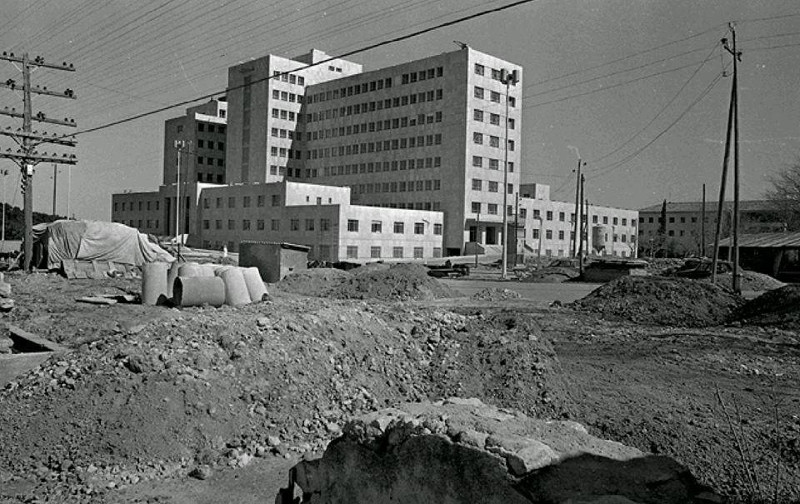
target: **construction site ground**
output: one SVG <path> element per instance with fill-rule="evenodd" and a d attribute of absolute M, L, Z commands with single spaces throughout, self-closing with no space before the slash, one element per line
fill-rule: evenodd
<path fill-rule="evenodd" d="M 780 503 L 800 500 L 800 336 L 795 329 L 750 326 L 734 320 L 709 327 L 654 325 L 567 306 L 597 286 L 582 284 L 540 284 L 474 280 L 447 280 L 431 291 L 426 279 L 400 282 L 402 271 L 393 275 L 377 272 L 379 280 L 392 279 L 394 289 L 383 300 L 370 298 L 368 280 L 351 281 L 327 292 L 314 277 L 304 289 L 323 296 L 308 296 L 280 286 L 270 286 L 270 300 L 243 307 L 177 309 L 130 304 L 98 305 L 75 302 L 78 297 L 140 291 L 137 279 L 71 280 L 45 273 L 7 275 L 16 305 L 2 320 L 71 349 L 0 387 L 0 503 L 67 502 L 161 503 L 272 502 L 290 467 L 301 457 L 320 453 L 350 416 L 402 402 L 461 395 L 542 417 L 568 418 L 585 424 L 592 434 L 674 458 L 686 465 L 705 483 L 730 496 L 772 495 L 776 486 Z"/>

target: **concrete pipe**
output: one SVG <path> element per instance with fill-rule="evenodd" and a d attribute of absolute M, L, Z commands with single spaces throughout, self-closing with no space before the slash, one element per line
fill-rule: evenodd
<path fill-rule="evenodd" d="M 200 267 L 200 276 L 205 277 L 214 277 L 215 275 L 216 265 L 210 264 L 201 264 Z"/>
<path fill-rule="evenodd" d="M 260 302 L 267 293 L 267 290 L 257 267 L 248 267 L 246 268 L 241 268 L 250 297 L 251 302 Z"/>
<path fill-rule="evenodd" d="M 218 307 L 223 305 L 225 301 L 225 285 L 223 280 L 218 277 L 184 277 L 180 276 L 176 278 L 174 288 L 174 300 L 176 305 L 183 307 L 207 305 Z"/>
<path fill-rule="evenodd" d="M 169 264 L 164 262 L 152 262 L 143 264 L 142 287 L 142 303 L 146 305 L 151 305 L 164 304 L 169 298 L 167 280 Z"/>
<path fill-rule="evenodd" d="M 240 306 L 250 303 L 250 295 L 245 282 L 244 276 L 239 268 L 232 267 L 232 268 L 217 273 L 218 277 L 223 279 L 225 286 L 225 304 L 233 306 Z"/>
<path fill-rule="evenodd" d="M 172 299 L 173 295 L 173 289 L 175 280 L 178 276 L 180 267 L 183 264 L 176 260 L 172 262 L 169 268 L 167 278 L 167 297 Z"/>
<path fill-rule="evenodd" d="M 199 264 L 192 262 L 187 262 L 180 266 L 178 276 L 183 277 L 198 277 L 203 276 L 202 272 L 202 268 Z"/>

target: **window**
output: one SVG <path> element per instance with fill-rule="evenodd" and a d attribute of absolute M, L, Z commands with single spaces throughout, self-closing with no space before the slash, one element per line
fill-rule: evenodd
<path fill-rule="evenodd" d="M 472 202 L 471 205 L 471 212 L 474 213 L 479 214 L 481 211 L 481 203 L 479 202 Z"/>
<path fill-rule="evenodd" d="M 372 221 L 371 226 L 371 232 L 374 233 L 381 233 L 382 231 L 382 221 Z"/>
<path fill-rule="evenodd" d="M 500 93 L 498 92 L 492 91 L 490 94 L 490 100 L 493 102 L 499 103 L 500 101 Z"/>
<path fill-rule="evenodd" d="M 565 222 L 565 212 L 559 212 L 559 221 L 561 222 Z M 574 219 L 574 213 L 573 215 L 573 221 Z"/>
<path fill-rule="evenodd" d="M 494 181 L 489 181 L 488 186 L 488 187 L 489 192 L 498 192 L 498 188 L 499 186 L 498 182 Z"/>
<path fill-rule="evenodd" d="M 235 221 L 231 219 L 229 220 L 228 221 L 228 230 L 234 230 L 235 228 Z"/>
<path fill-rule="evenodd" d="M 552 239 L 553 235 L 552 230 L 546 230 L 545 233 L 545 238 L 549 240 Z"/>
<path fill-rule="evenodd" d="M 495 170 L 499 170 L 499 160 L 495 159 L 490 159 L 489 162 L 489 169 Z"/>
<path fill-rule="evenodd" d="M 417 259 L 422 259 L 424 256 L 424 248 L 422 247 L 414 247 L 413 252 L 413 257 Z"/>
<path fill-rule="evenodd" d="M 300 223 L 299 219 L 290 219 L 290 231 L 299 231 L 300 229 Z"/>
<path fill-rule="evenodd" d="M 404 224 L 403 222 L 395 221 L 393 224 L 393 232 L 396 234 L 404 234 Z"/>
<path fill-rule="evenodd" d="M 274 206 L 279 206 L 280 202 L 280 195 L 278 194 L 275 194 L 271 195 L 271 205 Z"/>
<path fill-rule="evenodd" d="M 228 208 L 235 208 L 235 197 L 229 197 L 228 200 Z"/>
<path fill-rule="evenodd" d="M 258 195 L 257 198 L 257 206 L 259 207 L 263 207 L 265 203 L 265 199 L 264 195 Z"/>
<path fill-rule="evenodd" d="M 262 231 L 265 229 L 265 221 L 262 219 L 258 219 L 257 222 L 257 230 Z"/>
<path fill-rule="evenodd" d="M 347 230 L 350 232 L 358 232 L 359 230 L 359 221 L 355 219 L 348 219 L 347 226 Z"/>
<path fill-rule="evenodd" d="M 476 132 L 474 132 L 473 135 L 473 143 L 478 144 L 483 144 L 483 134 Z"/>
<path fill-rule="evenodd" d="M 358 247 L 356 246 L 347 246 L 346 249 L 346 257 L 349 258 L 354 259 L 358 257 Z"/>
<path fill-rule="evenodd" d="M 482 159 L 484 159 L 480 156 L 473 156 L 472 166 L 477 167 L 482 167 Z"/>
<path fill-rule="evenodd" d="M 242 221 L 242 229 L 245 230 L 249 230 L 251 226 L 251 221 L 246 219 Z"/>
<path fill-rule="evenodd" d="M 485 67 L 479 63 L 475 63 L 474 68 L 474 73 L 477 75 L 481 75 L 482 77 L 485 73 Z"/>
<path fill-rule="evenodd" d="M 274 231 L 278 231 L 280 228 L 280 221 L 276 219 L 272 219 L 271 222 L 271 230 Z"/>
<path fill-rule="evenodd" d="M 488 206 L 488 214 L 492 215 L 496 215 L 497 213 L 498 205 L 496 204 L 489 203 Z"/>
<path fill-rule="evenodd" d="M 424 234 L 424 227 L 425 229 L 424 223 L 420 222 L 416 222 L 414 225 L 414 234 L 416 235 L 420 235 Z"/>
<path fill-rule="evenodd" d="M 215 229 L 220 230 L 222 229 L 222 221 L 218 219 L 219 220 L 215 220 Z"/>
<path fill-rule="evenodd" d="M 323 231 L 329 231 L 331 226 L 331 224 L 330 219 L 320 219 L 320 229 Z"/>
<path fill-rule="evenodd" d="M 560 240 L 564 240 L 565 236 L 565 232 L 563 230 L 559 230 L 558 233 L 558 239 Z"/>
<path fill-rule="evenodd" d="M 553 211 L 546 211 L 546 220 L 551 221 L 553 220 Z"/>
<path fill-rule="evenodd" d="M 612 223 L 614 224 L 612 225 L 618 225 L 618 217 L 613 217 Z"/>
<path fill-rule="evenodd" d="M 483 122 L 484 118 L 484 113 L 482 110 L 478 109 L 474 109 L 473 115 L 473 119 L 476 121 Z"/>
<path fill-rule="evenodd" d="M 481 191 L 482 189 L 482 180 L 480 179 L 472 179 L 472 190 Z"/>
<path fill-rule="evenodd" d="M 481 87 L 475 86 L 474 89 L 474 97 L 476 98 L 483 99 L 484 97 L 484 89 Z"/>
<path fill-rule="evenodd" d="M 498 148 L 499 146 L 499 137 L 494 136 L 490 136 L 490 146 L 493 147 Z"/>
<path fill-rule="evenodd" d="M 490 113 L 490 124 L 495 125 L 499 125 L 500 123 L 500 116 L 501 115 L 492 113 L 491 115 Z"/>
<path fill-rule="evenodd" d="M 210 229 L 210 221 L 208 220 L 203 220 L 203 229 L 208 230 L 206 229 Z"/>
<path fill-rule="evenodd" d="M 403 247 L 401 246 L 399 247 L 393 247 L 392 252 L 393 258 L 403 258 Z"/>
<path fill-rule="evenodd" d="M 251 197 L 249 196 L 244 196 L 243 199 L 243 207 L 245 208 L 250 207 L 251 199 Z"/>
<path fill-rule="evenodd" d="M 308 231 L 313 231 L 315 228 L 315 220 L 313 219 L 305 219 L 305 230 Z"/>

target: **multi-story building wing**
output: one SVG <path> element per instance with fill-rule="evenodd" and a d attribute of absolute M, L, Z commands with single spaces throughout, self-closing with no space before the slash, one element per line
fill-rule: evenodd
<path fill-rule="evenodd" d="M 513 198 L 519 186 L 521 111 L 521 67 L 466 47 L 461 50 L 309 86 L 307 90 L 302 126 L 298 131 L 304 151 L 302 171 L 289 174 L 317 183 L 346 186 L 352 189 L 354 203 L 392 208 L 443 211 L 445 215 L 444 241 L 447 254 L 460 254 L 466 242 L 477 239 L 483 243 L 498 244 L 502 238 L 504 166 L 507 144 L 508 150 L 508 213 L 513 213 Z M 500 81 L 501 70 L 516 71 L 519 79 L 506 96 L 506 85 Z M 478 219 L 482 224 L 480 237 L 476 236 Z M 509 136 L 506 140 L 506 116 Z"/>
<path fill-rule="evenodd" d="M 229 105 L 228 144 L 226 155 L 228 163 L 227 181 L 231 183 L 249 183 L 282 181 L 285 176 L 300 177 L 302 165 L 302 149 L 296 136 L 307 87 L 313 84 L 361 72 L 362 65 L 339 59 L 317 64 L 331 58 L 323 52 L 314 49 L 307 54 L 291 59 L 270 55 L 240 64 L 229 68 L 227 97 Z"/>
<path fill-rule="evenodd" d="M 223 100 L 212 100 L 204 104 L 186 109 L 186 115 L 166 120 L 165 122 L 163 170 L 163 185 L 175 184 L 177 180 L 177 154 L 176 141 L 185 142 L 182 149 L 180 177 L 182 182 L 201 182 L 221 184 L 225 182 L 226 160 L 226 131 L 227 101 Z"/>

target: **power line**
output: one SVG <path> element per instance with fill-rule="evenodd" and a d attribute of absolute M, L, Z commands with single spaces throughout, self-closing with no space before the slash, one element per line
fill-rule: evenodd
<path fill-rule="evenodd" d="M 773 20 L 782 19 L 800 16 L 800 13 L 788 13 L 786 14 L 767 17 L 755 18 L 746 18 L 735 21 L 741 23 L 754 22 L 770 21 Z"/>
<path fill-rule="evenodd" d="M 722 26 L 726 26 L 726 23 L 720 23 L 696 34 L 691 35 L 675 40 L 644 50 L 616 59 L 611 61 L 586 68 L 577 70 L 554 77 L 534 82 L 528 85 L 534 86 L 584 72 L 607 66 L 648 53 L 653 52 L 668 46 L 677 44 L 706 34 L 716 30 Z"/>
<path fill-rule="evenodd" d="M 597 163 L 609 157 L 618 152 L 636 138 L 655 122 L 661 115 L 678 97 L 710 59 L 718 47 L 717 43 L 715 43 L 708 55 L 700 64 L 680 88 L 676 94 L 664 105 L 648 123 L 615 149 L 595 160 L 591 161 L 591 163 Z"/>
<path fill-rule="evenodd" d="M 633 159 L 664 135 L 674 126 L 698 103 L 711 91 L 722 78 L 723 74 L 719 73 L 694 101 L 673 121 L 669 125 L 643 146 L 641 148 L 617 162 L 598 168 L 596 172 L 589 178 L 592 179 L 602 176 L 604 176 Z"/>
<path fill-rule="evenodd" d="M 338 56 L 328 58 L 306 66 L 298 70 L 310 68 L 328 63 L 340 59 L 412 38 L 434 31 L 505 10 L 536 1 L 537 0 L 519 0 L 509 4 L 486 10 L 445 22 L 404 35 L 396 37 L 347 52 Z M 178 107 L 187 105 L 198 101 L 210 99 L 216 96 L 222 95 L 230 91 L 243 88 L 254 84 L 272 79 L 279 78 L 283 75 L 290 74 L 297 70 L 277 74 L 254 80 L 248 84 L 244 84 L 228 89 L 206 94 L 193 99 L 185 100 L 163 107 L 98 126 L 73 133 L 72 136 L 93 132 L 129 122 L 153 115 Z"/>
<path fill-rule="evenodd" d="M 643 80 L 692 67 L 704 60 L 697 60 L 688 64 L 670 69 L 649 74 L 636 78 L 611 85 L 580 93 L 575 94 L 552 100 L 523 106 L 525 108 L 534 108 L 575 98 L 584 96 L 611 89 Z"/>

